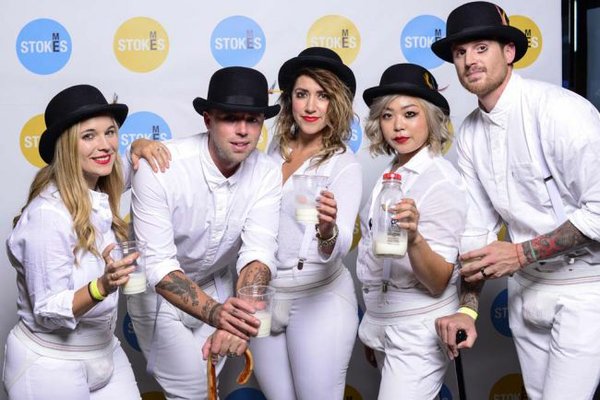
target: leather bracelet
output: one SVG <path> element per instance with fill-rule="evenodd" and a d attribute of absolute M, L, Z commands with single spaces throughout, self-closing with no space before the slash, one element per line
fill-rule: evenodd
<path fill-rule="evenodd" d="M 96 278 L 88 283 L 88 291 L 90 295 L 94 300 L 98 301 L 102 301 L 107 297 L 102 295 L 97 285 L 98 279 Z"/>
<path fill-rule="evenodd" d="M 477 311 L 474 310 L 469 307 L 463 306 L 458 309 L 459 314 L 460 313 L 462 313 L 467 315 L 471 317 L 475 320 L 477 320 L 478 316 L 478 315 Z"/>
<path fill-rule="evenodd" d="M 318 241 L 318 247 L 320 248 L 327 247 L 334 244 L 336 242 L 338 235 L 339 231 L 336 224 L 333 228 L 333 232 L 332 236 L 326 239 L 323 239 L 319 230 L 318 225 L 315 225 L 316 233 L 316 237 Z"/>

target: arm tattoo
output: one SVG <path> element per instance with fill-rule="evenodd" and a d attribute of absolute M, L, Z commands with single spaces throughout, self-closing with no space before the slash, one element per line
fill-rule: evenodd
<path fill-rule="evenodd" d="M 464 280 L 464 278 L 461 278 L 460 293 L 460 307 L 464 306 L 469 308 L 475 311 L 478 311 L 479 300 L 480 294 L 483 288 L 485 281 L 482 280 L 478 282 L 471 283 Z"/>
<path fill-rule="evenodd" d="M 529 241 L 523 243 L 523 250 L 528 264 L 556 256 L 571 250 L 576 249 L 592 242 L 593 241 L 581 233 L 570 221 L 567 221 L 553 231 L 543 235 L 534 238 Z"/>
<path fill-rule="evenodd" d="M 271 278 L 271 274 L 269 268 L 265 265 L 259 262 L 252 262 L 244 267 L 240 275 L 240 280 L 238 283 L 238 287 L 242 287 L 252 285 L 268 285 Z"/>
<path fill-rule="evenodd" d="M 204 305 L 202 311 L 203 316 L 205 316 L 207 322 L 211 325 L 215 327 L 217 327 L 218 323 L 215 319 L 216 314 L 218 310 L 222 305 L 214 300 L 213 299 L 209 299 Z"/>
<path fill-rule="evenodd" d="M 190 301 L 192 306 L 199 305 L 198 293 L 194 284 L 191 280 L 187 279 L 179 273 L 175 271 L 170 273 L 157 284 L 156 288 L 173 294 L 179 297 L 183 304 L 188 304 Z"/>

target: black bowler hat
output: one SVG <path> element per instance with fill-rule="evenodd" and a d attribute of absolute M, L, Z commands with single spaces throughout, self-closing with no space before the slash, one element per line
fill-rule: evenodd
<path fill-rule="evenodd" d="M 525 54 L 528 48 L 528 43 L 526 35 L 519 29 L 509 25 L 509 19 L 504 10 L 498 6 L 492 3 L 481 1 L 476 1 L 462 5 L 452 11 L 448 17 L 446 27 L 446 37 L 437 41 L 432 44 L 432 51 L 439 57 L 448 62 L 453 62 L 452 51 L 452 45 L 455 43 L 462 43 L 473 40 L 488 39 L 502 40 L 515 43 L 516 52 L 514 62 L 520 60 Z"/>
<path fill-rule="evenodd" d="M 196 111 L 201 115 L 206 111 L 213 109 L 235 112 L 263 113 L 266 119 L 273 117 L 279 112 L 280 106 L 278 105 L 268 106 L 268 84 L 266 79 L 263 74 L 256 70 L 245 67 L 234 66 L 220 69 L 213 74 L 210 80 L 208 91 L 208 95 L 206 99 L 198 97 L 194 99 L 193 104 Z"/>
<path fill-rule="evenodd" d="M 53 97 L 47 105 L 44 116 L 45 122 L 47 129 L 42 133 L 38 149 L 41 157 L 48 165 L 52 162 L 54 155 L 56 143 L 59 137 L 69 128 L 77 123 L 93 117 L 104 115 L 108 115 L 113 117 L 120 127 L 125 120 L 128 113 L 128 109 L 127 105 L 114 103 L 110 105 L 99 90 L 95 87 L 90 85 L 83 84 L 70 87 L 63 90 Z"/>
<path fill-rule="evenodd" d="M 445 114 L 449 115 L 450 109 L 448 102 L 438 91 L 438 84 L 434 77 L 427 69 L 415 64 L 405 63 L 391 65 L 384 72 L 381 77 L 379 86 L 373 87 L 368 89 L 363 92 L 363 98 L 369 108 L 376 97 L 387 95 L 400 94 L 413 96 L 426 100 L 442 109 Z"/>
<path fill-rule="evenodd" d="M 305 68 L 319 68 L 327 70 L 335 74 L 350 90 L 353 97 L 356 91 L 356 80 L 354 74 L 350 68 L 344 64 L 339 55 L 331 49 L 322 47 L 309 47 L 301 52 L 295 57 L 285 62 L 280 69 L 278 76 L 279 87 L 283 90 L 289 89 L 294 83 L 300 71 Z"/>

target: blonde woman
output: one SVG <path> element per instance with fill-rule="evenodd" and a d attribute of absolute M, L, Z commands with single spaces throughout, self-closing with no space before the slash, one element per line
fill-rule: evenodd
<path fill-rule="evenodd" d="M 140 399 L 132 369 L 114 333 L 117 314 L 118 288 L 127 282 L 137 253 L 115 262 L 109 256 L 115 242 L 127 239 L 128 228 L 118 212 L 123 185 L 123 174 L 118 152 L 118 128 L 127 117 L 128 107 L 124 104 L 109 104 L 97 88 L 87 85 L 76 85 L 61 91 L 49 103 L 45 111 L 46 131 L 42 134 L 39 146 L 40 157 L 48 164 L 38 172 L 30 188 L 27 203 L 14 221 L 14 228 L 6 243 L 10 260 L 17 273 L 18 298 L 17 303 L 19 321 L 9 334 L 6 345 L 3 383 L 10 399 L 54 399 L 60 394 L 61 399 Z"/>

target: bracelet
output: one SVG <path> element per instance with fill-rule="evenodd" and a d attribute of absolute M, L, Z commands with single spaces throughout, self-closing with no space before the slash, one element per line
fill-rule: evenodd
<path fill-rule="evenodd" d="M 475 320 L 477 320 L 478 316 L 478 315 L 477 311 L 465 306 L 463 306 L 458 309 L 458 313 L 462 313 L 467 315 L 474 319 Z"/>
<path fill-rule="evenodd" d="M 332 236 L 326 239 L 323 239 L 319 230 L 318 225 L 315 225 L 316 233 L 316 237 L 318 241 L 318 247 L 320 248 L 327 247 L 332 245 L 336 242 L 338 235 L 339 231 L 336 224 L 333 228 L 333 232 Z"/>
<path fill-rule="evenodd" d="M 88 285 L 88 291 L 92 298 L 97 301 L 101 301 L 105 299 L 107 297 L 102 295 L 98 287 L 98 279 L 93 279 L 95 280 L 90 281 Z"/>
<path fill-rule="evenodd" d="M 515 250 L 516 252 L 519 265 L 520 268 L 522 268 L 524 267 L 524 263 L 522 262 L 521 257 L 518 248 L 519 243 L 518 245 L 516 242 L 515 246 Z"/>

